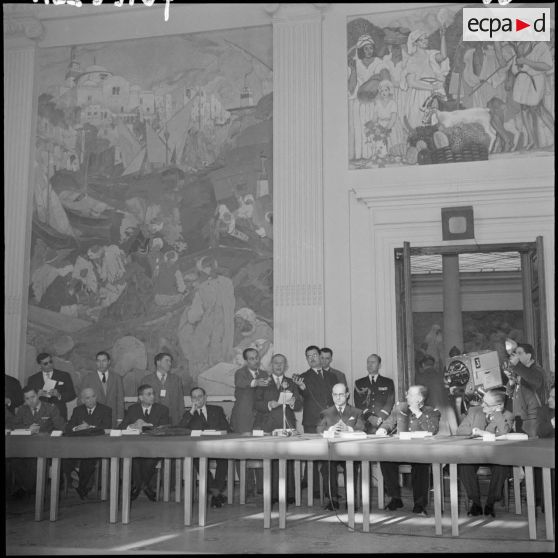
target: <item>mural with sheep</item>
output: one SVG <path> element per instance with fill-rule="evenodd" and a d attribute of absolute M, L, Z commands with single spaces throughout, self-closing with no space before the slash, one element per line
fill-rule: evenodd
<path fill-rule="evenodd" d="M 472 161 L 511 157 L 520 152 L 534 157 L 554 154 L 554 5 L 551 9 L 551 40 L 547 42 L 464 42 L 462 35 L 462 13 L 464 4 L 384 13 L 349 18 L 347 23 L 348 79 L 349 169 Z"/>

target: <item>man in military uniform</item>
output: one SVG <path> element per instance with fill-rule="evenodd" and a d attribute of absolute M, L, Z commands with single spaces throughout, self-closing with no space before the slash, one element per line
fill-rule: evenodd
<path fill-rule="evenodd" d="M 380 375 L 379 371 L 381 364 L 381 357 L 376 354 L 371 354 L 367 359 L 367 367 L 368 375 L 355 381 L 354 398 L 354 403 L 356 407 L 363 410 L 363 418 L 366 423 L 366 432 L 369 434 L 375 434 L 382 422 L 388 418 L 392 410 L 395 400 L 395 392 L 393 380 Z"/>
<path fill-rule="evenodd" d="M 385 435 L 397 432 L 428 431 L 435 435 L 439 429 L 440 412 L 435 408 L 424 405 L 428 390 L 422 385 L 413 385 L 408 388 L 405 402 L 397 402 L 390 415 L 377 430 L 376 434 Z M 426 508 L 428 497 L 430 465 L 426 463 L 411 463 L 411 476 L 413 488 L 414 513 L 427 515 Z M 381 462 L 381 468 L 387 492 L 392 499 L 385 508 L 393 511 L 403 507 L 399 483 L 399 462 Z"/>

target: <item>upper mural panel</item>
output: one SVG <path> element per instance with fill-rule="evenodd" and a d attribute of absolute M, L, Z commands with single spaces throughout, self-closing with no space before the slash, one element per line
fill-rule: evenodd
<path fill-rule="evenodd" d="M 349 169 L 390 167 L 472 161 L 511 157 L 518 153 L 536 156 L 554 152 L 554 7 L 551 8 L 551 42 L 463 42 L 462 37 L 462 6 L 456 5 L 351 17 L 347 23 L 348 81 Z"/>
<path fill-rule="evenodd" d="M 264 367 L 271 357 L 273 337 L 272 265 L 273 243 L 272 210 L 272 28 L 268 26 L 232 30 L 40 50 L 38 54 L 38 103 L 27 339 L 27 374 L 35 369 L 34 355 L 44 350 L 56 355 L 55 367 L 72 372 L 77 388 L 84 374 L 94 369 L 96 351 L 107 350 L 112 356 L 112 368 L 123 376 L 126 395 L 133 397 L 142 378 L 153 369 L 153 355 L 164 350 L 173 356 L 174 372 L 181 377 L 186 394 L 193 385 L 203 386 L 210 395 L 231 395 L 234 389 L 234 371 L 243 363 L 242 350 L 250 346 L 258 348 Z"/>

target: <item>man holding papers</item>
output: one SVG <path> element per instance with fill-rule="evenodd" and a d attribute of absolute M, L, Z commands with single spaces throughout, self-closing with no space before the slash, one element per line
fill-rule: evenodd
<path fill-rule="evenodd" d="M 457 435 L 467 435 L 482 436 L 486 433 L 501 435 L 506 434 L 512 431 L 514 423 L 513 413 L 505 409 L 506 394 L 502 390 L 493 389 L 487 391 L 483 397 L 482 406 L 470 407 L 467 414 L 457 430 Z M 467 515 L 476 516 L 483 514 L 477 471 L 480 465 L 472 464 L 458 465 L 458 474 L 465 488 L 468 498 L 473 501 Z M 484 514 L 494 516 L 494 502 L 500 499 L 505 481 L 510 471 L 510 467 L 498 465 L 491 465 L 492 472 Z"/>
<path fill-rule="evenodd" d="M 425 431 L 437 434 L 439 426 L 440 414 L 438 410 L 424 404 L 427 396 L 427 389 L 421 385 L 413 385 L 408 388 L 405 402 L 398 402 L 394 407 L 390 415 L 377 430 L 376 435 L 383 435 L 404 432 Z M 413 489 L 414 513 L 427 515 L 426 508 L 428 498 L 430 465 L 426 463 L 411 463 L 411 474 Z M 387 492 L 392 499 L 385 508 L 393 511 L 403 507 L 399 482 L 399 462 L 381 462 L 381 468 Z"/>

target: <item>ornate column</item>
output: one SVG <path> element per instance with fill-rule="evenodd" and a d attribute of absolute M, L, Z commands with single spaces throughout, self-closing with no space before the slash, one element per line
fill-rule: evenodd
<path fill-rule="evenodd" d="M 315 343 L 321 346 L 324 336 L 323 191 L 322 168 L 322 11 L 326 4 L 274 4 L 267 7 L 268 12 L 273 14 L 273 60 L 274 82 L 273 132 L 274 214 L 274 342 L 276 351 L 284 353 L 289 360 L 291 373 L 304 371 L 307 366 L 304 356 L 304 347 Z"/>
<path fill-rule="evenodd" d="M 29 258 L 33 185 L 32 162 L 34 154 L 34 134 L 36 117 L 35 70 L 36 41 L 43 33 L 43 25 L 35 17 L 19 16 L 14 13 L 17 6 L 9 8 L 5 4 L 4 9 L 4 192 L 5 276 L 5 372 L 24 381 L 24 364 L 23 360 L 27 314 L 27 293 L 29 269 Z"/>

